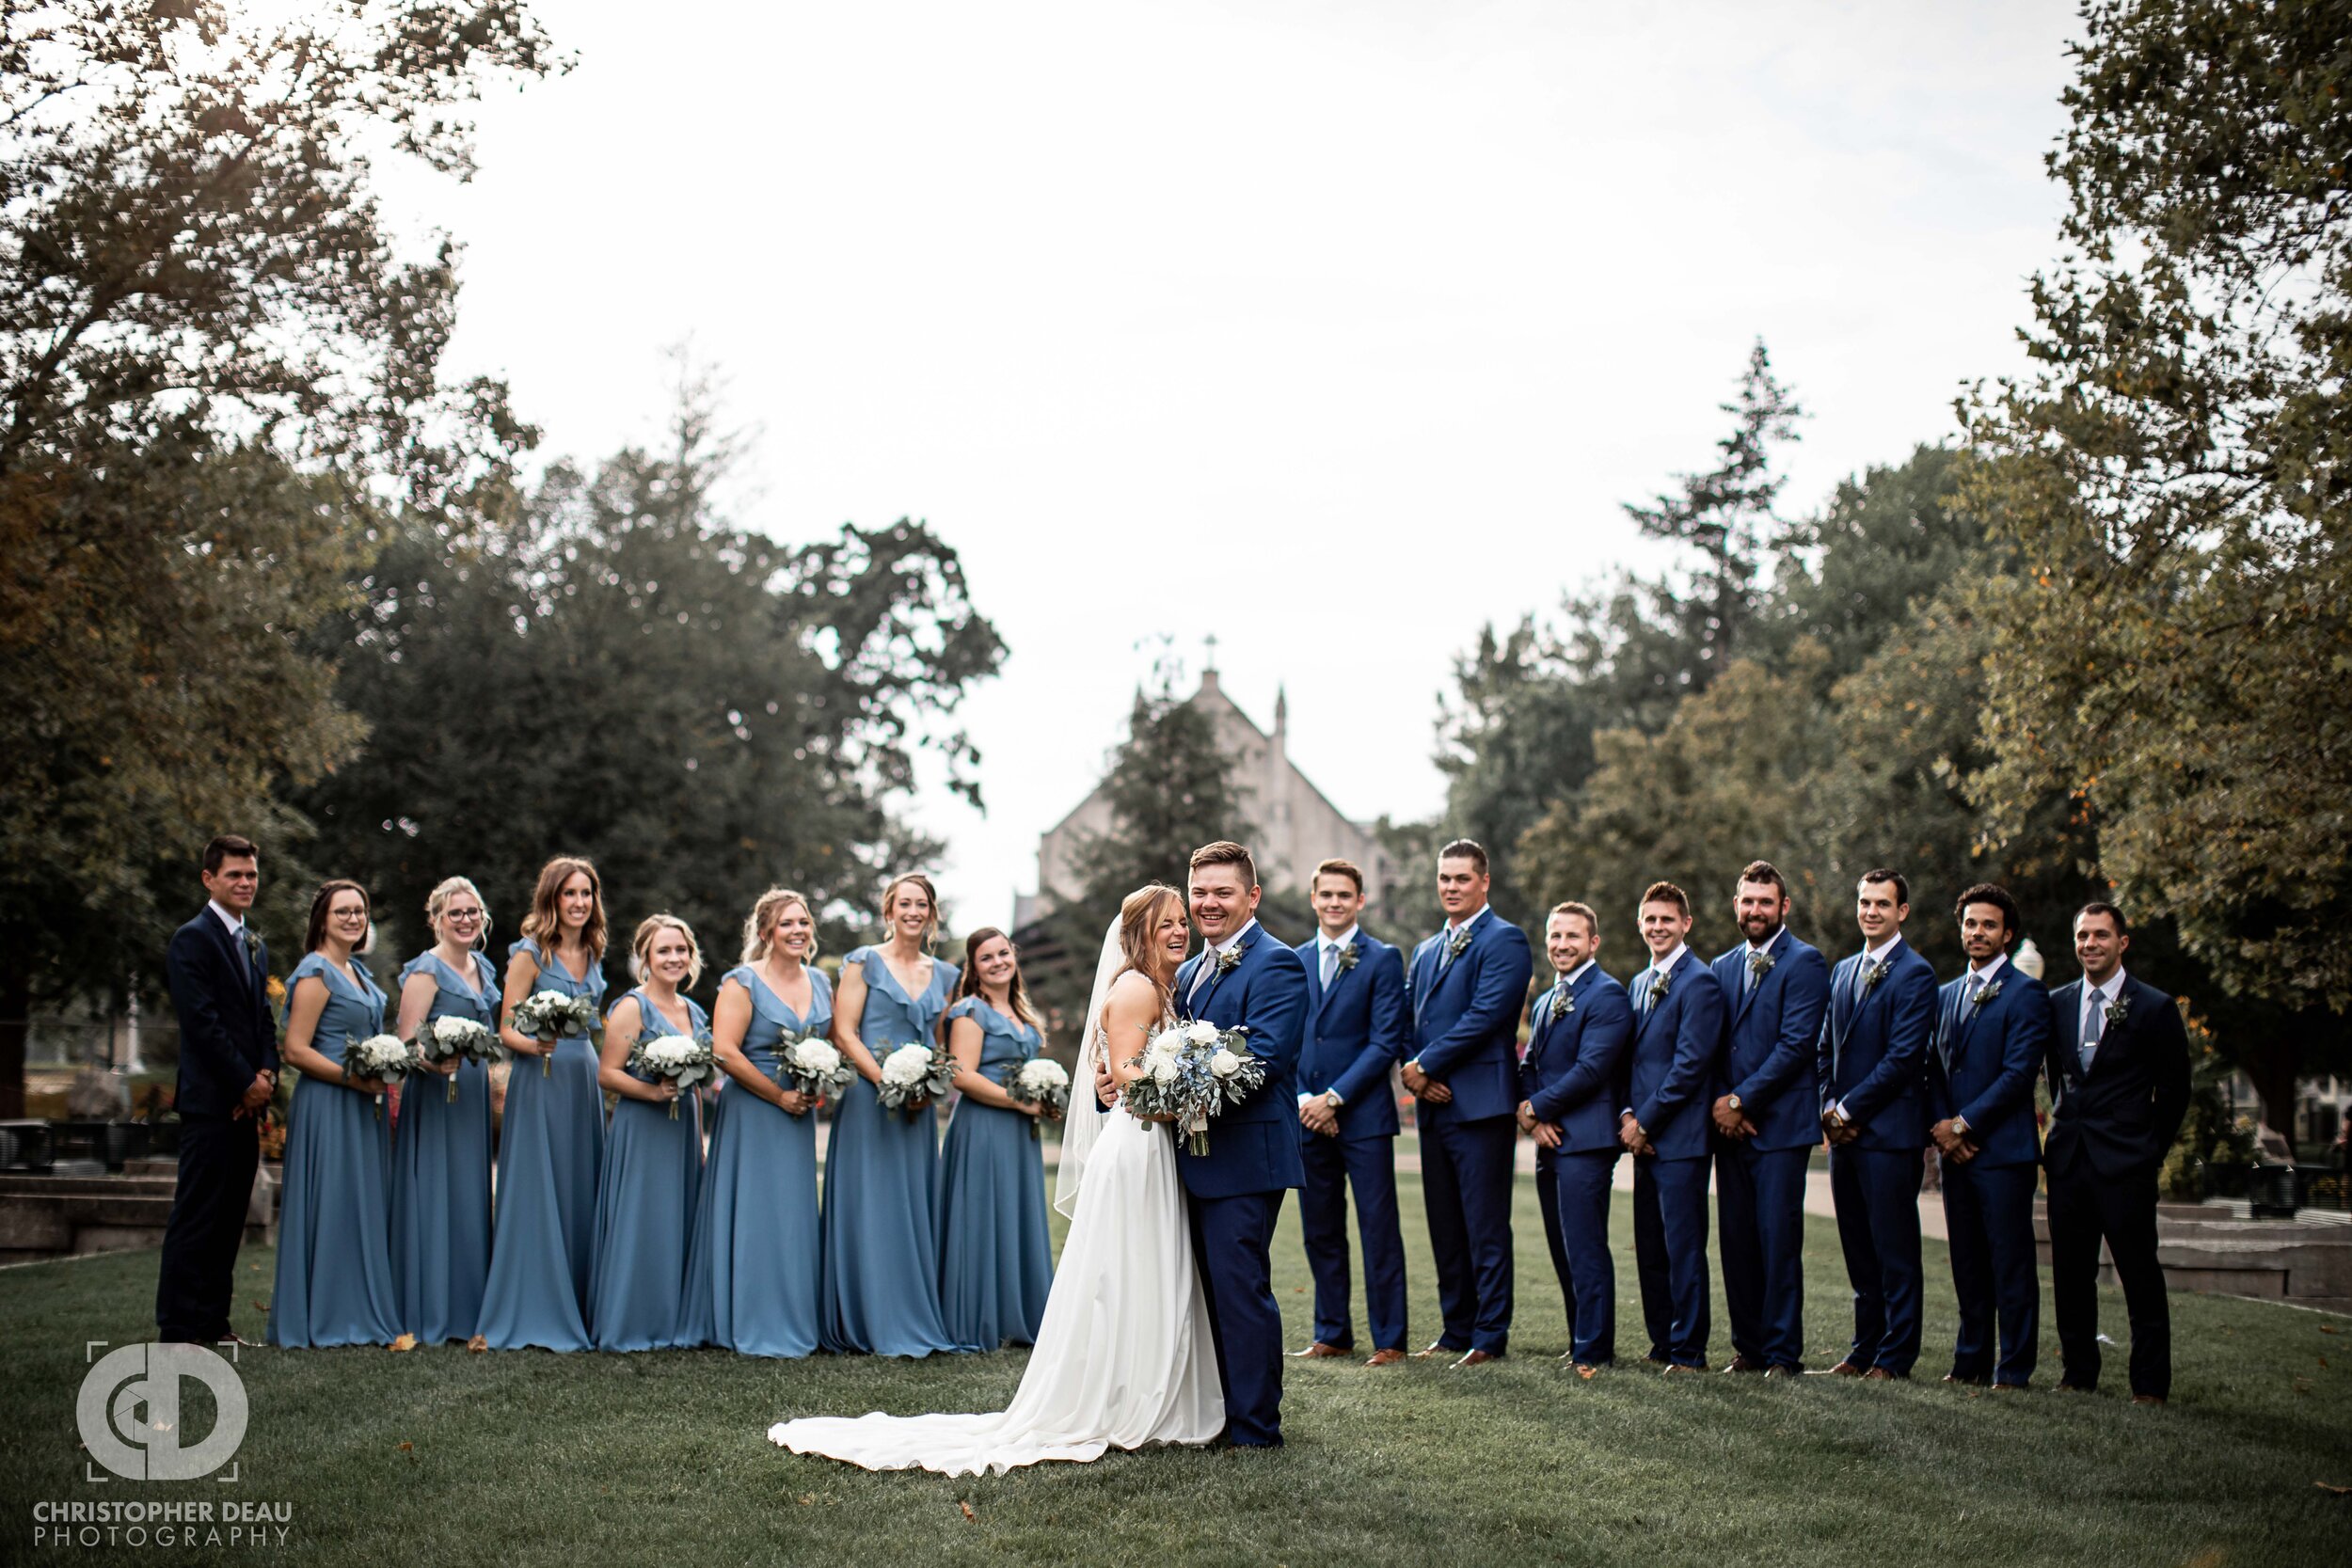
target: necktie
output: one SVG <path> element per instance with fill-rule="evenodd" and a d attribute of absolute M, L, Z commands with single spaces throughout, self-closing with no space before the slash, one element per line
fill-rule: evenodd
<path fill-rule="evenodd" d="M 1758 982 L 1759 975 L 1757 960 L 1761 955 L 1752 947 L 1749 951 L 1743 988 L 1743 995 L 1752 992 Z"/>
<path fill-rule="evenodd" d="M 1200 964 L 1186 998 L 1188 1007 L 1196 1001 L 1209 979 L 1216 971 L 1219 953 L 1214 946 L 1204 950 Z"/>
<path fill-rule="evenodd" d="M 1641 974 L 1640 1010 L 1645 1015 L 1653 1009 L 1655 998 L 1656 971 L 1646 970 Z"/>
<path fill-rule="evenodd" d="M 1326 990 L 1329 989 L 1337 972 L 1338 949 L 1336 944 L 1326 942 L 1323 947 L 1320 984 Z"/>
<path fill-rule="evenodd" d="M 2101 990 L 2093 989 L 2087 992 L 2085 1013 L 2080 1032 L 2080 1064 L 2084 1071 L 2089 1071 L 2103 1035 L 2106 1021 L 2104 1000 Z"/>

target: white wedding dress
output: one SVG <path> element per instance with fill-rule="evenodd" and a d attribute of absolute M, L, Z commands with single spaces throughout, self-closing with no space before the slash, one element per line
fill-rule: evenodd
<path fill-rule="evenodd" d="M 802 1418 L 771 1426 L 769 1439 L 796 1452 L 826 1456 L 874 1470 L 922 1468 L 951 1476 L 998 1472 L 1044 1461 L 1091 1462 L 1111 1448 L 1133 1449 L 1152 1443 L 1205 1444 L 1225 1426 L 1209 1317 L 1194 1262 L 1173 1142 L 1164 1126 L 1137 1120 L 1120 1107 L 1102 1116 L 1078 1098 L 1090 1091 L 1093 1061 L 1105 1046 L 1100 1019 L 1104 978 L 1099 970 L 1092 1029 L 1076 1073 L 1057 1203 L 1073 1217 L 1035 1346 L 1013 1401 L 1002 1413 Z"/>

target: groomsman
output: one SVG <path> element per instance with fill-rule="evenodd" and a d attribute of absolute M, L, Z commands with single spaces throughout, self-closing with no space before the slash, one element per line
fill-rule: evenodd
<path fill-rule="evenodd" d="M 1407 1090 L 1415 1095 L 1427 1216 L 1438 1281 L 1442 1334 L 1416 1355 L 1456 1354 L 1455 1368 L 1483 1364 L 1505 1354 L 1512 1313 L 1513 1262 L 1510 1221 L 1518 1093 L 1516 1043 L 1518 1018 L 1532 977 L 1532 956 L 1525 934 L 1488 907 L 1488 860 L 1483 847 L 1467 839 L 1451 842 L 1438 854 L 1438 894 L 1448 924 L 1416 949 L 1407 977 L 1415 1053 L 1400 1074 Z"/>
<path fill-rule="evenodd" d="M 1596 914 L 1581 902 L 1556 905 L 1547 920 L 1546 945 L 1557 979 L 1530 1004 L 1530 1041 L 1520 1068 L 1519 1127 L 1535 1140 L 1538 1196 L 1549 1246 L 1569 1311 L 1575 1369 L 1585 1379 L 1614 1359 L 1614 1274 L 1607 1232 L 1614 1164 L 1621 1149 L 1615 1121 L 1616 1082 L 1633 1023 L 1626 989 L 1600 970 L 1595 961 L 1600 942 Z"/>
<path fill-rule="evenodd" d="M 176 1105 L 181 1124 L 177 1184 L 162 1248 L 155 1308 L 160 1340 L 204 1342 L 239 1338 L 230 1327 L 234 1263 L 259 1163 L 259 1119 L 274 1092 L 278 1061 L 269 1001 L 267 948 L 246 923 L 259 885 L 258 849 L 250 840 L 232 834 L 215 837 L 202 851 L 200 879 L 208 896 L 206 906 L 174 933 L 165 955 L 165 974 L 181 1025 Z"/>
<path fill-rule="evenodd" d="M 1745 941 L 1719 957 L 1711 966 L 1731 1013 L 1723 1068 L 1725 1089 L 1713 1102 L 1721 1263 L 1734 1356 L 1726 1370 L 1791 1376 L 1802 1370 L 1804 1207 L 1810 1153 L 1820 1142 L 1817 1047 L 1829 990 L 1829 968 L 1821 954 L 1785 927 L 1790 901 L 1784 876 L 1769 862 L 1756 861 L 1742 870 L 1735 886 L 1735 915 Z"/>
<path fill-rule="evenodd" d="M 1404 1052 L 1406 1023 L 1403 960 L 1397 949 L 1362 932 L 1358 920 L 1365 900 L 1360 869 L 1343 859 L 1319 863 L 1310 882 L 1319 933 L 1295 948 L 1306 968 L 1309 989 L 1296 1094 L 1305 1180 L 1301 1195 L 1301 1227 L 1315 1288 L 1313 1341 L 1295 1356 L 1345 1356 L 1353 1345 L 1346 1215 L 1348 1192 L 1353 1188 L 1364 1260 L 1367 1321 L 1375 1348 L 1367 1366 L 1389 1366 L 1406 1357 L 1406 1290 L 1394 1168 L 1394 1141 L 1401 1128 L 1389 1075 Z"/>
<path fill-rule="evenodd" d="M 1944 1380 L 2017 1391 L 2027 1386 L 2037 1361 L 2040 1285 L 2032 1215 L 2041 1154 L 2033 1101 L 2033 1078 L 2043 1060 L 2049 1027 L 2049 999 L 2041 982 L 2006 963 L 2007 949 L 2023 932 L 2019 909 L 2010 893 L 1990 883 L 1966 889 L 1955 905 L 1968 973 L 1943 987 L 1928 1076 L 1931 1140 L 1940 1153 L 1941 1188 L 1961 1323 L 1950 1369 Z"/>
<path fill-rule="evenodd" d="M 1927 1139 L 1921 1077 L 1935 1022 L 1937 991 L 1931 966 L 1900 938 L 1909 911 L 1907 879 L 1883 867 L 1865 873 L 1857 887 L 1857 921 L 1866 947 L 1836 967 L 1818 1056 L 1833 1196 L 1841 1246 L 1854 1299 L 1854 1333 L 1850 1350 L 1832 1373 L 1883 1379 L 1909 1377 L 1922 1343 L 1922 1270 L 1917 1205 Z"/>
<path fill-rule="evenodd" d="M 2131 939 L 2123 914 L 2110 903 L 2092 902 L 2074 918 L 2074 944 L 2084 975 L 2052 994 L 2046 1072 L 2054 1108 L 2045 1148 L 2054 1307 L 2063 1365 L 2061 1390 L 2094 1390 L 2100 1372 L 2096 1288 L 2100 1244 L 2104 1239 L 2123 1291 L 2131 1337 L 2129 1373 L 2134 1403 L 2162 1404 L 2169 1396 L 2170 1374 L 2169 1311 L 2163 1271 L 2156 1258 L 2155 1176 L 2185 1117 L 2191 1086 L 2185 1031 L 2174 999 L 2123 972 L 2122 958 Z"/>
<path fill-rule="evenodd" d="M 1677 885 L 1660 880 L 1646 890 L 1638 908 L 1640 930 L 1653 960 L 1632 984 L 1633 1033 L 1624 1081 L 1619 1142 L 1636 1157 L 1633 1197 L 1636 1260 L 1651 1361 L 1663 1363 L 1668 1373 L 1704 1370 L 1710 1328 L 1707 1259 L 1709 1102 L 1725 1026 L 1724 992 L 1712 971 L 1687 951 L 1686 940 L 1692 919 L 1687 895 Z"/>

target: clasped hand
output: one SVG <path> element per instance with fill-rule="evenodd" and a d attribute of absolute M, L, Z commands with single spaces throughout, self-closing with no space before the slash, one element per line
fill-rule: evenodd
<path fill-rule="evenodd" d="M 1744 1140 L 1753 1137 L 1758 1130 L 1744 1112 L 1731 1109 L 1728 1103 L 1730 1097 L 1726 1095 L 1716 1099 L 1712 1110 L 1712 1118 L 1718 1131 L 1726 1137 Z"/>
<path fill-rule="evenodd" d="M 1563 1137 L 1559 1122 L 1543 1120 L 1535 1117 L 1530 1101 L 1522 1101 L 1517 1110 L 1516 1118 L 1521 1131 L 1529 1133 L 1541 1148 L 1554 1149 L 1561 1148 Z"/>
<path fill-rule="evenodd" d="M 1978 1150 L 1955 1127 L 1956 1118 L 1947 1118 L 1935 1123 L 1931 1130 L 1931 1136 L 1938 1149 L 1946 1156 L 1960 1164 L 1964 1164 L 1974 1158 Z"/>
<path fill-rule="evenodd" d="M 1406 1089 L 1420 1099 L 1431 1104 L 1450 1103 L 1453 1096 L 1450 1086 L 1436 1080 L 1408 1061 L 1400 1068 L 1400 1076 Z"/>

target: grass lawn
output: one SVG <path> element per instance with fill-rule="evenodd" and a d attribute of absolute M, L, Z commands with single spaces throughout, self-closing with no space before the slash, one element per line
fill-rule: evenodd
<path fill-rule="evenodd" d="M 1939 1386 L 1954 1326 L 1944 1249 L 1931 1241 L 1928 1348 L 1917 1385 L 1661 1377 L 1628 1367 L 1583 1385 L 1554 1358 L 1567 1347 L 1564 1315 L 1524 1177 L 1519 1183 L 1518 1331 L 1507 1361 L 1468 1372 L 1420 1362 L 1374 1373 L 1350 1362 L 1289 1365 L 1282 1451 L 1156 1451 L 978 1479 L 866 1473 L 771 1448 L 764 1429 L 787 1415 L 1000 1408 L 1020 1378 L 1020 1353 L 919 1363 L 824 1357 L 784 1365 L 708 1352 L 632 1355 L 469 1354 L 461 1348 L 243 1353 L 251 1414 L 238 1485 L 87 1483 L 73 1414 L 87 1340 L 134 1341 L 150 1335 L 155 1253 L 0 1271 L 0 1317 L 17 1349 L 0 1404 L 0 1562 L 147 1556 L 31 1544 L 36 1501 L 177 1497 L 292 1502 L 288 1552 L 309 1565 L 510 1563 L 859 1563 L 882 1568 L 1025 1561 L 1772 1564 L 2293 1565 L 2352 1561 L 2352 1500 L 2313 1484 L 2352 1485 L 2352 1407 L 2344 1397 L 2352 1322 L 2279 1307 L 2175 1295 L 2175 1402 L 2158 1411 L 2127 1404 L 2120 1346 L 2096 1398 L 2055 1396 L 2055 1340 L 2046 1332 L 2041 1392 L 1999 1399 Z M 1833 1226 L 1808 1221 L 1808 1359 L 1825 1368 L 1842 1348 L 1846 1304 Z M 1291 1205 L 1275 1264 L 1291 1344 L 1309 1337 L 1308 1279 Z M 1435 1331 L 1435 1299 L 1416 1184 L 1405 1192 L 1416 1338 Z M 1620 1352 L 1640 1354 L 1626 1198 L 1618 1197 Z M 273 1259 L 251 1250 L 241 1259 L 239 1330 L 258 1338 Z M 278 1555 L 173 1550 L 174 1560 Z M 2120 1296 L 2102 1317 L 2122 1338 Z M 1729 1354 L 1718 1300 L 1715 1354 Z"/>

